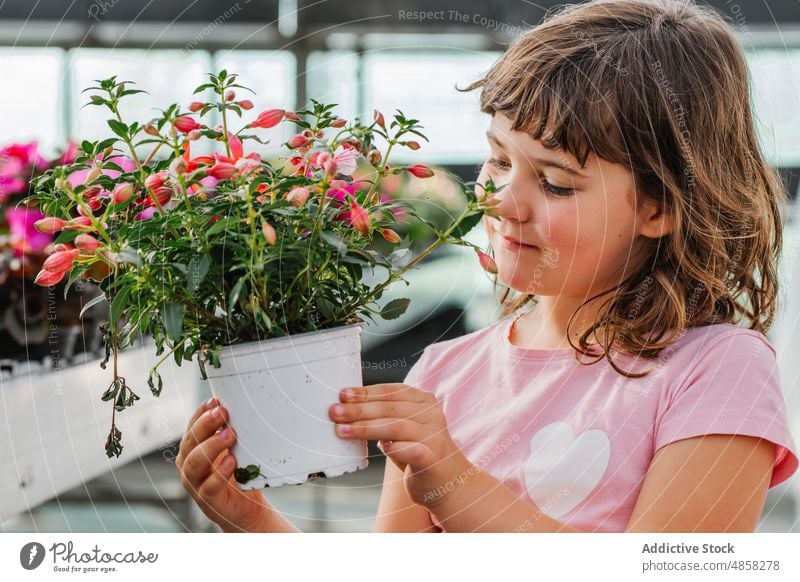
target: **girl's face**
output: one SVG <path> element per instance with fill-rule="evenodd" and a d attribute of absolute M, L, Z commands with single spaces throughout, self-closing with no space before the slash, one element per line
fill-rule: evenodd
<path fill-rule="evenodd" d="M 636 195 L 633 174 L 626 168 L 591 155 L 583 169 L 572 155 L 560 150 L 549 150 L 524 131 L 511 130 L 511 119 L 495 113 L 487 135 L 492 152 L 480 171 L 478 183 L 482 184 L 490 177 L 498 187 L 505 186 L 494 196 L 500 201 L 495 208 L 500 220 L 486 215 L 483 220 L 497 262 L 499 282 L 520 292 L 540 295 L 569 296 L 581 300 L 614 285 L 635 266 L 643 236 L 663 236 L 668 222 L 653 204 Z M 637 201 L 642 208 L 636 211 Z"/>

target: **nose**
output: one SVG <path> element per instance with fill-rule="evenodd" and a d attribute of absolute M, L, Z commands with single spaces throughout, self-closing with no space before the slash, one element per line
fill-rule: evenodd
<path fill-rule="evenodd" d="M 513 178 L 498 189 L 494 197 L 500 202 L 494 207 L 494 211 L 504 220 L 508 220 L 514 222 L 524 223 L 531 217 L 530 205 L 531 197 L 530 193 L 526 194 L 526 190 L 525 186 Z"/>

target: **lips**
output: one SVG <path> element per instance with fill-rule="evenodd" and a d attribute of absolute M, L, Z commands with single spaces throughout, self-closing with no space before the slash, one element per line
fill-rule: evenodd
<path fill-rule="evenodd" d="M 535 245 L 524 243 L 512 237 L 499 232 L 497 234 L 508 242 L 513 244 L 522 246 L 527 247 L 534 247 Z"/>

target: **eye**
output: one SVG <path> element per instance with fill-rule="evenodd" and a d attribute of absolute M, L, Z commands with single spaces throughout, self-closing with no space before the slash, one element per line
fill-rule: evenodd
<path fill-rule="evenodd" d="M 511 164 L 502 160 L 498 158 L 490 158 L 487 160 L 487 164 L 499 170 L 504 171 L 508 170 L 511 166 Z"/>
<path fill-rule="evenodd" d="M 573 195 L 576 191 L 572 188 L 568 188 L 556 186 L 550 183 L 546 180 L 542 180 L 541 184 L 543 189 L 549 193 L 555 196 L 560 197 L 567 197 Z"/>

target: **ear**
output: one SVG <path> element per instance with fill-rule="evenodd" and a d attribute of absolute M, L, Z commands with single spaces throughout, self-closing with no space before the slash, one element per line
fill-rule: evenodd
<path fill-rule="evenodd" d="M 672 230 L 672 217 L 669 213 L 665 211 L 663 205 L 650 197 L 646 197 L 640 202 L 639 217 L 639 234 L 651 238 L 659 238 L 669 234 Z"/>

